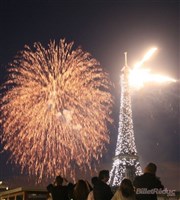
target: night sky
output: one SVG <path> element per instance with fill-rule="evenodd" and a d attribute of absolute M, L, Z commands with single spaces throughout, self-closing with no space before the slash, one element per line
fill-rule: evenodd
<path fill-rule="evenodd" d="M 180 189 L 180 150 L 179 146 L 180 140 L 180 85 L 179 80 L 180 76 L 179 53 L 180 39 L 179 41 L 180 19 L 180 2 L 173 0 L 110 0 L 85 1 L 71 0 L 64 0 L 55 1 L 49 0 L 36 1 L 38 0 L 14 1 L 0 0 L 0 83 L 2 84 L 6 79 L 8 63 L 10 63 L 18 51 L 22 50 L 26 44 L 32 47 L 35 42 L 40 42 L 46 47 L 50 40 L 55 40 L 58 42 L 60 38 L 65 38 L 67 42 L 75 41 L 75 47 L 81 46 L 83 50 L 91 53 L 101 64 L 105 71 L 109 73 L 110 78 L 114 85 L 112 93 L 115 99 L 115 103 L 112 112 L 113 112 L 114 124 L 109 128 L 111 141 L 107 147 L 107 151 L 104 155 L 99 167 L 101 169 L 106 168 L 111 169 L 112 162 L 112 158 L 114 154 L 118 129 L 120 98 L 120 71 L 124 64 L 124 52 L 128 51 L 128 65 L 132 66 L 143 57 L 145 52 L 153 46 L 158 46 L 158 51 L 145 66 L 149 68 L 155 73 L 159 73 L 170 76 L 178 80 L 176 83 L 161 85 L 147 85 L 143 88 L 132 92 L 132 106 L 136 143 L 142 169 L 149 162 L 155 162 L 158 167 L 157 175 L 161 177 L 163 184 L 170 189 Z M 6 163 L 8 157 L 8 153 L 0 153 L 0 179 L 5 179 L 20 175 L 18 167 Z"/>

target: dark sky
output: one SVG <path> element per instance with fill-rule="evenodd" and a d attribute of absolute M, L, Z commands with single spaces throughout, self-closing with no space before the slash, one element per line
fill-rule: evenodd
<path fill-rule="evenodd" d="M 113 109 L 114 127 L 110 127 L 111 137 L 111 142 L 101 164 L 100 168 L 107 167 L 110 169 L 115 148 L 117 134 L 119 109 L 120 90 L 119 81 L 121 68 L 124 64 L 124 51 L 128 52 L 128 65 L 132 67 L 134 63 L 142 58 L 144 54 L 151 46 L 158 46 L 158 53 L 146 64 L 156 73 L 162 73 L 170 76 L 178 80 L 180 75 L 179 70 L 179 49 L 180 5 L 179 1 L 171 0 L 121 0 L 99 0 L 95 1 L 59 0 L 55 1 L 49 0 L 44 0 L 40 1 L 36 0 L 17 1 L 0 0 L 0 84 L 6 79 L 6 71 L 8 64 L 13 58 L 26 44 L 32 47 L 34 42 L 40 42 L 47 47 L 48 42 L 55 39 L 57 41 L 62 38 L 66 38 L 67 42 L 75 41 L 75 46 L 82 46 L 83 50 L 90 52 L 94 58 L 96 58 L 110 75 L 111 80 L 115 86 L 112 92 L 115 98 L 115 104 Z M 172 189 L 176 189 L 180 188 L 180 150 L 179 146 L 180 140 L 180 105 L 179 101 L 180 99 L 179 81 L 169 85 L 159 85 L 147 86 L 140 90 L 132 92 L 132 103 L 134 126 L 136 143 L 139 154 L 142 167 L 148 162 L 152 161 L 158 164 L 158 174 L 166 186 Z M 4 153 L 0 155 L 0 179 L 13 176 L 17 172 L 12 165 L 4 166 L 8 156 Z"/>

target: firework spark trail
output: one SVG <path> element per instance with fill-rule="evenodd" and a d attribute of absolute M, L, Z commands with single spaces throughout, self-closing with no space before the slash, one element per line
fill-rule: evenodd
<path fill-rule="evenodd" d="M 9 70 L 9 78 L 4 85 L 5 91 L 0 101 L 1 111 L 1 124 L 3 128 L 3 132 L 1 139 L 5 150 L 11 151 L 11 156 L 10 160 L 20 165 L 22 170 L 28 169 L 28 174 L 37 176 L 38 181 L 41 181 L 43 176 L 50 178 L 56 176 L 58 171 L 65 176 L 70 174 L 72 178 L 76 177 L 75 166 L 82 171 L 91 170 L 91 160 L 97 161 L 101 156 L 106 144 L 109 140 L 107 132 L 107 122 L 111 122 L 110 113 L 112 105 L 112 99 L 111 95 L 108 91 L 110 87 L 107 74 L 103 72 L 98 62 L 88 53 L 79 48 L 72 50 L 73 43 L 67 44 L 64 40 L 60 40 L 58 45 L 54 42 L 50 42 L 47 50 L 39 43 L 35 43 L 33 51 L 27 46 L 13 61 Z"/>

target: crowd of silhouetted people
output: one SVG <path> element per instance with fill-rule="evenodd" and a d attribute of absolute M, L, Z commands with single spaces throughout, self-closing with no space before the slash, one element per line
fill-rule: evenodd
<path fill-rule="evenodd" d="M 149 163 L 144 170 L 144 174 L 135 177 L 135 178 L 132 182 L 130 179 L 124 178 L 114 192 L 112 189 L 107 183 L 109 179 L 109 170 L 103 170 L 99 172 L 99 175 L 91 178 L 91 184 L 86 180 L 80 179 L 74 184 L 69 182 L 64 178 L 60 176 L 56 176 L 55 183 L 46 186 L 52 200 L 157 200 L 157 191 L 165 189 L 158 177 L 156 177 L 156 172 L 157 168 L 154 163 Z"/>

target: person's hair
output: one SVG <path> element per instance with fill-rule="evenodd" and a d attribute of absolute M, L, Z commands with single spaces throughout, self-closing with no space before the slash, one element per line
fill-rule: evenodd
<path fill-rule="evenodd" d="M 91 182 L 93 186 L 97 184 L 98 180 L 99 180 L 97 176 L 95 176 L 91 178 Z"/>
<path fill-rule="evenodd" d="M 105 178 L 109 178 L 109 170 L 101 170 L 99 173 L 99 179 L 102 180 Z"/>
<path fill-rule="evenodd" d="M 149 163 L 145 168 L 145 172 L 151 173 L 154 174 L 156 173 L 157 167 L 154 163 Z"/>
<path fill-rule="evenodd" d="M 127 179 L 123 179 L 120 185 L 120 188 L 119 188 L 121 192 L 124 197 L 127 197 L 135 195 L 135 193 L 131 180 Z"/>
<path fill-rule="evenodd" d="M 57 176 L 56 179 L 56 184 L 58 185 L 62 185 L 63 181 L 63 178 L 61 176 Z"/>
<path fill-rule="evenodd" d="M 73 192 L 73 196 L 74 198 L 72 199 L 77 200 L 86 200 L 88 195 L 90 191 L 90 189 L 86 181 L 85 181 L 81 179 L 80 181 L 79 179 L 75 186 Z"/>

